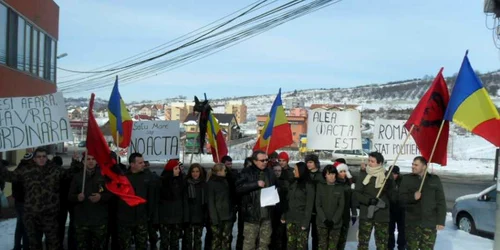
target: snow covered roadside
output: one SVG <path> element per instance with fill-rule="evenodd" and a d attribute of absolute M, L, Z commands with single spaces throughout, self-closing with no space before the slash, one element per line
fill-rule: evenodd
<path fill-rule="evenodd" d="M 445 228 L 443 231 L 438 232 L 436 243 L 434 249 L 439 250 L 466 250 L 475 249 L 488 250 L 493 249 L 493 240 L 488 239 L 466 233 L 457 229 L 457 227 L 453 224 L 452 217 L 451 213 L 447 213 L 446 223 Z M 353 250 L 357 249 L 357 242 L 351 242 L 353 241 L 347 243 L 346 250 Z M 370 249 L 376 249 L 375 244 L 373 232 L 370 243 Z M 357 227 L 358 223 L 353 226 Z"/>
<path fill-rule="evenodd" d="M 494 170 L 494 161 L 468 160 L 454 160 L 449 158 L 447 166 L 443 167 L 437 164 L 433 164 L 429 166 L 429 171 L 439 175 L 453 174 L 458 175 L 458 174 L 477 175 L 489 175 L 493 178 Z M 396 164 L 400 167 L 400 171 L 404 173 L 410 173 L 412 161 L 406 160 L 399 160 Z M 392 160 L 386 164 L 392 165 Z"/>
<path fill-rule="evenodd" d="M 492 240 L 468 234 L 462 231 L 457 230 L 455 225 L 453 223 L 451 213 L 447 213 L 446 228 L 442 231 L 438 232 L 437 241 L 435 247 L 438 250 L 466 250 L 475 249 L 488 250 L 493 249 L 493 242 Z M 0 222 L 0 245 L 0 249 L 12 249 L 13 247 L 16 219 L 11 219 Z M 357 249 L 357 242 L 352 241 L 347 244 L 346 250 L 353 250 Z M 370 243 L 370 249 L 376 249 L 373 234 Z M 236 235 L 237 231 L 237 224 L 233 229 L 233 235 Z M 352 229 L 357 231 L 357 222 Z M 237 237 L 234 237 L 233 248 Z"/>

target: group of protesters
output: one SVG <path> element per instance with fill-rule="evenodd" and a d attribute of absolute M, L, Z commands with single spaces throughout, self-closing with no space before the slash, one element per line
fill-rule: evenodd
<path fill-rule="evenodd" d="M 370 152 L 367 165 L 361 166 L 358 177 L 353 177 L 345 159 L 339 159 L 321 168 L 318 156 L 314 154 L 305 155 L 305 160 L 290 164 L 287 152 L 268 154 L 262 151 L 254 151 L 251 157 L 247 158 L 241 171 L 233 169 L 231 156 L 223 156 L 220 162 L 206 169 L 196 162 L 185 168 L 177 158 L 169 160 L 159 175 L 151 170 L 141 154 L 133 153 L 129 156 L 128 167 L 120 163 L 118 167 L 128 179 L 136 194 L 147 202 L 132 207 L 106 189 L 107 179 L 92 155 L 73 157 L 70 168 L 64 168 L 60 156 L 49 160 L 46 149 L 39 148 L 26 156 L 12 172 L 0 165 L 0 179 L 12 183 L 18 217 L 14 249 L 43 249 L 58 250 L 63 249 L 68 213 L 69 217 L 67 249 L 131 249 L 157 249 L 158 240 L 161 249 L 207 249 L 221 250 L 230 249 L 309 249 L 309 237 L 314 250 L 345 249 L 350 227 L 359 222 L 358 249 L 368 249 L 373 228 L 377 249 L 433 249 L 437 230 L 443 229 L 446 215 L 446 205 L 442 185 L 438 176 L 427 172 L 427 160 L 420 156 L 413 160 L 412 173 L 401 176 L 397 166 L 390 167 L 390 174 L 384 166 L 384 157 L 378 152 Z M 280 200 L 276 205 L 261 207 L 261 189 L 273 186 L 277 188 Z M 425 180 L 420 190 L 420 185 L 426 173 Z M 109 156 L 116 159 L 116 153 Z M 397 227 L 397 241 L 394 234 Z"/>

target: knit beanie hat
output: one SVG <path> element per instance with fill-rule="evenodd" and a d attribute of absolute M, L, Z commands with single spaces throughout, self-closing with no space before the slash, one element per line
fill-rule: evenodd
<path fill-rule="evenodd" d="M 165 171 L 173 171 L 174 168 L 180 164 L 180 163 L 179 159 L 170 159 L 167 163 L 164 168 Z"/>
<path fill-rule="evenodd" d="M 347 172 L 346 173 L 347 178 L 351 179 L 352 177 L 352 176 L 347 165 L 342 163 L 340 163 L 336 165 L 337 170 L 338 172 L 343 171 Z M 335 167 L 335 164 L 334 165 Z"/>
<path fill-rule="evenodd" d="M 280 154 L 279 152 L 278 159 L 282 159 L 286 161 L 287 162 L 289 162 L 289 155 L 285 152 L 281 152 Z"/>
<path fill-rule="evenodd" d="M 27 153 L 23 156 L 23 160 L 31 160 L 33 157 L 33 153 Z"/>

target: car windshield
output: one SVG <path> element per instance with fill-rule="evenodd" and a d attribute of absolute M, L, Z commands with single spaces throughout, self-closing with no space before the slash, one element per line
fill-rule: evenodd
<path fill-rule="evenodd" d="M 487 194 L 491 191 L 496 189 L 496 184 L 493 185 L 487 188 L 478 194 L 481 196 Z"/>

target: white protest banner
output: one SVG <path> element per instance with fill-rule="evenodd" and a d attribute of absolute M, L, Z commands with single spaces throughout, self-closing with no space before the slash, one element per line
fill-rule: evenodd
<path fill-rule="evenodd" d="M 180 121 L 135 121 L 133 127 L 131 142 L 129 149 L 129 155 L 134 152 L 141 153 L 145 160 L 166 160 L 180 157 L 179 156 L 180 144 L 179 140 L 180 136 Z"/>
<path fill-rule="evenodd" d="M 400 150 L 402 145 L 408 134 L 407 130 L 404 126 L 406 120 L 391 120 L 379 119 L 377 118 L 374 125 L 372 146 L 373 150 L 379 152 L 387 159 L 395 159 L 395 158 Z M 412 160 L 415 156 L 421 155 L 416 144 L 411 135 L 406 144 L 402 149 L 402 152 L 399 159 Z"/>
<path fill-rule="evenodd" d="M 313 110 L 309 110 L 308 115 L 307 138 L 307 147 L 316 150 L 339 150 L 337 149 L 347 150 L 362 149 L 361 132 L 361 116 L 359 110 L 338 111 L 319 109 L 315 109 Z"/>
<path fill-rule="evenodd" d="M 30 148 L 74 140 L 62 93 L 55 93 L 48 95 L 29 97 L 0 98 L 0 152 L 21 149 Z"/>

